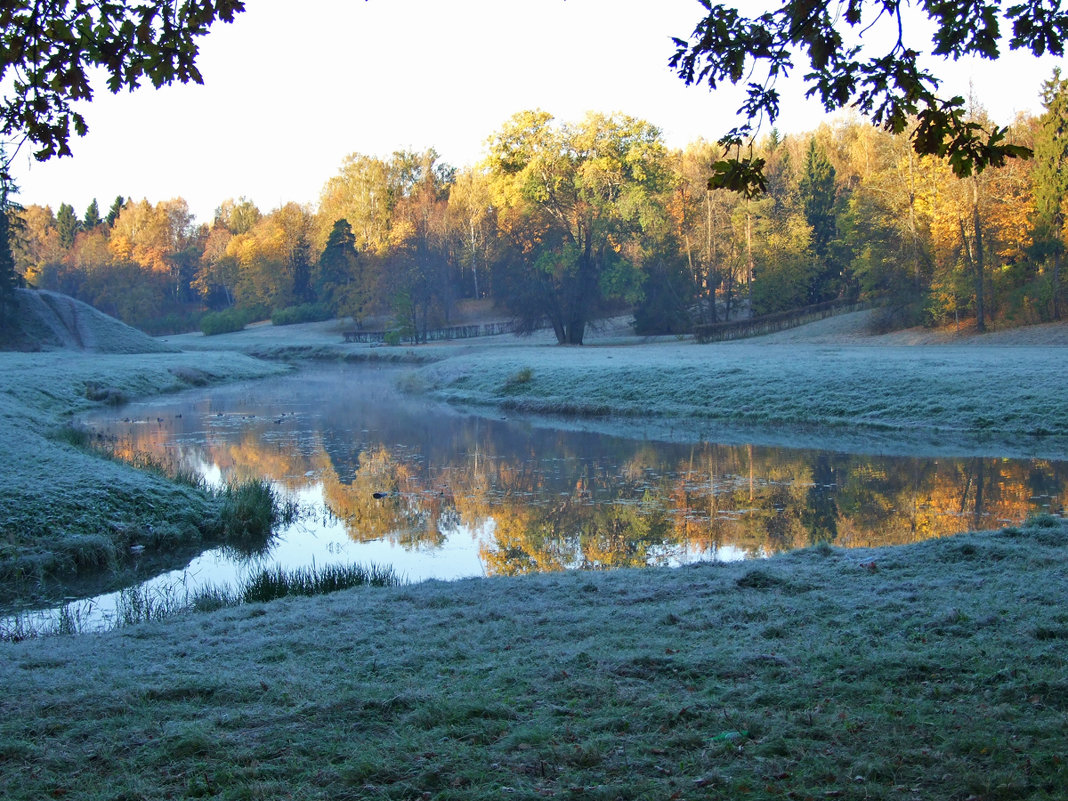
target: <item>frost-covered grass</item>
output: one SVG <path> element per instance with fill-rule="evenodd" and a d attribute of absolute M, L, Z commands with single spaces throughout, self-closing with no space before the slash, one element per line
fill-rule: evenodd
<path fill-rule="evenodd" d="M 609 799 L 1061 799 L 1068 795 L 1068 762 L 1064 758 L 1068 700 L 1068 613 L 1065 608 L 1068 526 L 1046 516 L 1017 529 L 940 539 L 900 548 L 858 551 L 819 547 L 759 562 L 697 565 L 680 569 L 557 574 L 350 590 L 310 599 L 294 597 L 128 627 L 100 635 L 0 644 L 0 781 L 5 799 L 78 798 L 498 799 L 576 798 Z"/>
<path fill-rule="evenodd" d="M 0 353 L 0 464 L 5 465 L 0 477 L 0 595 L 33 595 L 49 578 L 76 576 L 122 565 L 133 546 L 159 551 L 198 543 L 218 525 L 219 501 L 188 482 L 177 482 L 153 469 L 143 470 L 93 453 L 79 434 L 70 430 L 70 415 L 119 398 L 129 399 L 223 380 L 260 377 L 280 373 L 284 368 L 231 353 L 114 355 L 56 351 L 39 353 Z"/>
<path fill-rule="evenodd" d="M 450 401 L 528 412 L 596 417 L 650 418 L 669 422 L 676 435 L 696 440 L 710 437 L 709 430 L 727 423 L 776 429 L 781 441 L 836 449 L 836 440 L 865 432 L 900 443 L 903 438 L 942 444 L 952 451 L 969 443 L 1007 455 L 1064 455 L 1068 441 L 1068 347 L 967 348 L 951 346 L 883 347 L 740 343 L 697 345 L 687 341 L 634 346 L 491 348 L 460 355 L 423 367 L 409 383 Z"/>

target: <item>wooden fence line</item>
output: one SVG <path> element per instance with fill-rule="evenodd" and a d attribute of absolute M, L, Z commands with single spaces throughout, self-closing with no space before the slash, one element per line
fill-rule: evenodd
<path fill-rule="evenodd" d="M 419 340 L 422 342 L 452 340 L 505 334 L 514 332 L 514 323 L 510 321 L 463 325 L 428 330 Z M 345 343 L 363 343 L 376 344 L 385 343 L 387 336 L 392 332 L 381 330 L 376 331 L 350 330 L 343 333 Z M 402 338 L 408 341 L 414 341 L 413 335 L 408 334 L 401 334 Z"/>
<path fill-rule="evenodd" d="M 870 301 L 856 302 L 830 301 L 799 309 L 737 321 L 694 326 L 694 335 L 697 342 L 701 344 L 745 338 L 773 333 L 837 315 L 872 308 Z"/>

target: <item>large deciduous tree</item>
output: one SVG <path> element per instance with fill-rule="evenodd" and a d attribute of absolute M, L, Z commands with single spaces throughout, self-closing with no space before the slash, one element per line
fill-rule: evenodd
<path fill-rule="evenodd" d="M 623 285 L 618 275 L 608 275 L 627 267 L 621 256 L 622 243 L 635 235 L 651 210 L 654 198 L 668 187 L 670 176 L 659 130 L 647 122 L 630 117 L 591 114 L 578 124 L 554 125 L 552 115 L 542 111 L 527 111 L 514 115 L 490 141 L 489 161 L 500 224 L 516 245 L 516 258 L 512 264 L 510 303 L 527 328 L 544 319 L 552 325 L 559 344 L 582 344 L 588 322 L 605 294 L 607 284 Z"/>
<path fill-rule="evenodd" d="M 88 131 L 86 120 L 73 104 L 93 98 L 91 76 L 95 69 L 104 72 L 108 89 L 113 93 L 138 87 L 145 79 L 157 88 L 175 82 L 203 82 L 196 64 L 198 49 L 197 40 L 217 21 L 232 22 L 236 14 L 244 10 L 243 0 L 106 0 L 98 3 L 87 0 L 11 0 L 0 5 L 0 81 L 4 82 L 3 98 L 0 104 L 0 132 L 6 136 L 30 142 L 36 149 L 34 155 L 39 160 L 71 154 L 69 143 L 72 129 L 80 137 Z"/>
<path fill-rule="evenodd" d="M 935 27 L 929 43 L 916 42 L 918 23 L 906 15 L 908 4 L 895 0 L 833 0 L 821 4 L 805 0 L 780 0 L 773 9 L 750 17 L 740 12 L 734 5 L 700 0 L 707 12 L 688 39 L 676 38 L 676 51 L 669 63 L 688 84 L 705 84 L 712 90 L 724 84 L 746 83 L 746 98 L 738 112 L 745 120 L 720 138 L 730 157 L 717 162 L 712 184 L 751 193 L 764 189 L 764 161 L 750 148 L 760 120 L 773 125 L 780 112 L 777 81 L 803 62 L 809 67 L 804 76 L 808 96 L 817 98 L 828 111 L 851 106 L 892 133 L 901 134 L 912 126 L 911 141 L 916 153 L 945 156 L 960 178 L 1030 152 L 1009 140 L 1007 128 L 982 126 L 969 118 L 966 101 L 961 96 L 940 97 L 940 79 L 922 64 L 924 56 L 999 58 L 1003 44 L 1002 27 L 1012 27 L 1007 42 L 1009 49 L 1062 56 L 1068 29 L 1068 13 L 1059 2 L 1002 2 L 998 0 L 960 0 L 923 3 L 923 11 Z M 890 28 L 889 44 L 880 49 L 880 38 L 871 29 L 881 22 Z"/>

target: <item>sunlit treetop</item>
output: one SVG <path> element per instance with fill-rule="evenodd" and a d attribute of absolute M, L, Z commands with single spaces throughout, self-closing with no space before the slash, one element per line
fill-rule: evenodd
<path fill-rule="evenodd" d="M 1030 156 L 1029 149 L 1007 142 L 1007 128 L 987 130 L 969 118 L 963 97 L 939 97 L 939 79 L 919 63 L 928 54 L 955 59 L 971 55 L 997 60 L 1005 43 L 1009 49 L 1062 56 L 1068 28 L 1068 11 L 1062 11 L 1060 0 L 1025 0 L 1013 4 L 984 0 L 923 0 L 918 4 L 934 26 L 929 42 L 912 30 L 903 13 L 908 0 L 779 0 L 771 10 L 750 18 L 729 5 L 699 0 L 708 12 L 688 40 L 675 38 L 676 52 L 669 62 L 687 84 L 704 84 L 713 90 L 725 84 L 745 84 L 746 99 L 738 112 L 745 121 L 720 138 L 730 157 L 717 162 L 711 185 L 754 195 L 764 189 L 763 160 L 744 152 L 762 122 L 773 123 L 779 115 L 779 97 L 775 81 L 799 66 L 805 69 L 806 96 L 818 98 L 828 112 L 850 106 L 887 130 L 899 134 L 915 123 L 912 139 L 916 153 L 946 156 L 958 177 L 1003 164 L 1006 158 Z M 884 45 L 864 43 L 864 33 L 887 24 L 897 35 Z"/>
<path fill-rule="evenodd" d="M 195 62 L 198 55 L 197 38 L 205 34 L 216 21 L 231 22 L 244 8 L 243 0 L 51 0 L 11 0 L 0 4 L 0 81 L 4 81 L 4 94 L 0 111 L 0 132 L 21 145 L 25 140 L 33 144 L 35 157 L 40 160 L 71 154 L 69 143 L 72 128 L 77 135 L 84 136 L 88 129 L 85 119 L 71 104 L 92 98 L 91 71 L 98 67 L 106 73 L 106 87 L 115 94 L 124 88 L 134 90 L 146 79 L 156 88 L 177 81 L 203 83 Z"/>

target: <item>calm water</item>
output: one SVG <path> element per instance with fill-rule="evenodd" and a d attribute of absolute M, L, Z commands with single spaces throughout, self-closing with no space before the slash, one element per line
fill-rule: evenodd
<path fill-rule="evenodd" d="M 205 583 L 232 583 L 265 563 L 296 567 L 336 562 L 391 565 L 407 579 L 452 578 L 558 569 L 594 569 L 757 557 L 821 542 L 847 547 L 895 544 L 1019 522 L 1034 511 L 1064 511 L 1068 461 L 875 457 L 828 452 L 725 445 L 662 443 L 557 429 L 540 422 L 477 416 L 393 391 L 397 371 L 362 366 L 311 370 L 280 380 L 225 386 L 154 399 L 83 418 L 80 423 L 100 435 L 120 456 L 147 453 L 171 466 L 196 471 L 214 483 L 265 476 L 306 511 L 299 522 L 281 531 L 268 556 L 253 565 L 218 550 L 207 551 L 183 568 L 152 580 L 164 592 L 184 592 Z M 114 596 L 92 598 L 85 613 L 103 619 L 113 612 Z"/>

